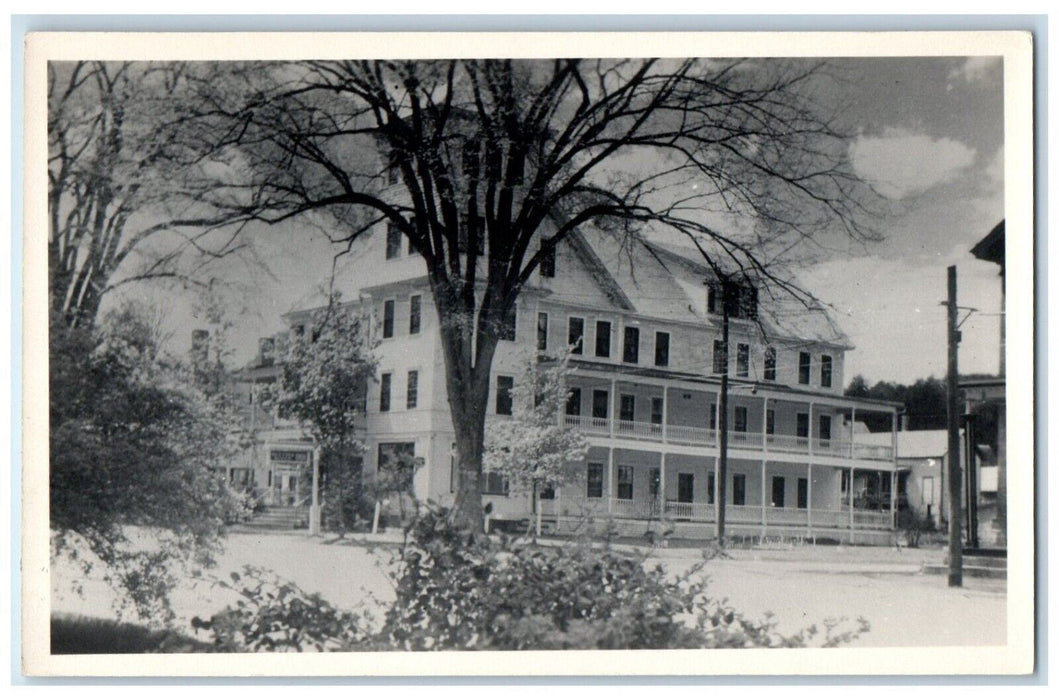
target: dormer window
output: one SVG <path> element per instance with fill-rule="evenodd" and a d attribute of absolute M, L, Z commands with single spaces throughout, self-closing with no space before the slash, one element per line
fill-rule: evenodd
<path fill-rule="evenodd" d="M 401 253 L 402 234 L 399 228 L 393 222 L 389 222 L 387 226 L 385 259 L 389 260 L 399 258 Z"/>
<path fill-rule="evenodd" d="M 541 277 L 546 278 L 554 278 L 556 273 L 556 264 L 555 249 L 553 245 L 542 246 L 540 263 L 539 264 Z"/>

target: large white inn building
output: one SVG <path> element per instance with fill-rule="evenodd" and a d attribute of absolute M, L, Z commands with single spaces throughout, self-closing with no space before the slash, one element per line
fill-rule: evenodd
<path fill-rule="evenodd" d="M 717 490 L 721 320 L 720 295 L 709 282 L 714 276 L 694 255 L 656 244 L 617 242 L 607 234 L 584 228 L 561 244 L 520 295 L 513 325 L 494 359 L 488 421 L 505 420 L 512 410 L 511 388 L 528 354 L 576 349 L 564 424 L 589 436 L 591 447 L 584 463 L 570 465 L 568 480 L 542 503 L 542 516 L 548 529 L 567 531 L 608 522 L 630 535 L 671 528 L 677 535 L 706 536 L 713 533 Z M 889 541 L 900 500 L 893 447 L 858 442 L 858 417 L 870 412 L 886 412 L 895 426 L 898 406 L 842 396 L 844 356 L 850 342 L 822 309 L 808 310 L 797 301 L 747 290 L 730 325 L 727 520 L 731 535 L 824 538 L 868 543 Z M 341 281 L 349 290 L 345 298 L 371 310 L 378 339 L 379 376 L 367 391 L 364 438 L 367 444 L 366 470 L 385 468 L 399 453 L 422 458 L 413 483 L 417 497 L 450 504 L 454 495 L 454 433 L 447 401 L 442 350 L 424 264 L 397 232 L 380 227 L 365 242 Z M 532 501 L 524 494 L 507 494 L 504 479 L 487 473 L 483 487 L 494 521 L 531 518 Z M 292 329 L 304 323 L 311 308 L 288 315 Z M 269 449 L 286 454 L 282 444 Z"/>

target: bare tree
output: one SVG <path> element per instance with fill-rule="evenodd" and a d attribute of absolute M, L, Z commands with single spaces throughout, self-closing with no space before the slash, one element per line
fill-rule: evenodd
<path fill-rule="evenodd" d="M 204 203 L 203 188 L 210 186 L 209 162 L 198 158 L 199 152 L 188 149 L 184 133 L 199 112 L 193 98 L 197 82 L 207 78 L 191 64 L 80 61 L 48 63 L 49 214 L 49 261 L 51 308 L 68 326 L 92 325 L 104 295 L 117 286 L 137 281 L 165 279 L 196 280 L 205 264 L 240 249 L 238 228 L 218 229 L 228 212 L 219 212 Z"/>
<path fill-rule="evenodd" d="M 312 211 L 332 214 L 336 241 L 352 242 L 381 221 L 398 229 L 424 261 L 439 318 L 449 400 L 458 448 L 458 491 L 454 515 L 464 527 L 480 528 L 483 437 L 491 365 L 505 319 L 537 267 L 571 232 L 590 224 L 624 237 L 642 236 L 647 228 L 667 228 L 694 238 L 711 266 L 768 279 L 794 293 L 800 293 L 776 266 L 804 243 L 822 243 L 821 234 L 864 240 L 872 236 L 861 224 L 863 186 L 847 163 L 847 144 L 814 100 L 823 71 L 816 64 L 759 60 L 555 60 L 349 61 L 233 65 L 227 80 L 212 83 L 210 126 L 203 144 L 246 167 L 216 185 L 236 205 L 231 212 L 247 221 L 280 222 Z"/>

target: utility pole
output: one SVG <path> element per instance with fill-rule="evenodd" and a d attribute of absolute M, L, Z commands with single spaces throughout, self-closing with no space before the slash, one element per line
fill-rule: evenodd
<path fill-rule="evenodd" d="M 948 446 L 947 462 L 950 512 L 949 525 L 949 563 L 948 586 L 953 587 L 962 587 L 962 565 L 961 488 L 962 484 L 960 459 L 958 387 L 958 347 L 961 333 L 958 329 L 957 278 L 956 266 L 949 266 L 947 272 L 948 291 L 947 310 L 948 364 L 947 383 L 947 412 Z"/>
<path fill-rule="evenodd" d="M 722 357 L 723 363 L 718 411 L 719 451 L 716 491 L 717 496 L 716 519 L 716 535 L 719 547 L 724 547 L 727 491 L 727 463 L 728 441 L 727 419 L 728 413 L 729 346 L 729 324 L 730 306 L 733 302 L 732 297 L 731 285 L 726 278 L 722 280 L 721 298 L 722 314 Z"/>

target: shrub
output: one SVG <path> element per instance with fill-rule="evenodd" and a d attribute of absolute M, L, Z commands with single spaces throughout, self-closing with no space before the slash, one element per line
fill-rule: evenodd
<path fill-rule="evenodd" d="M 924 533 L 936 531 L 935 525 L 932 519 L 925 516 L 913 509 L 900 511 L 898 515 L 898 527 L 904 531 L 908 548 L 915 548 L 919 547 L 921 539 Z"/>

